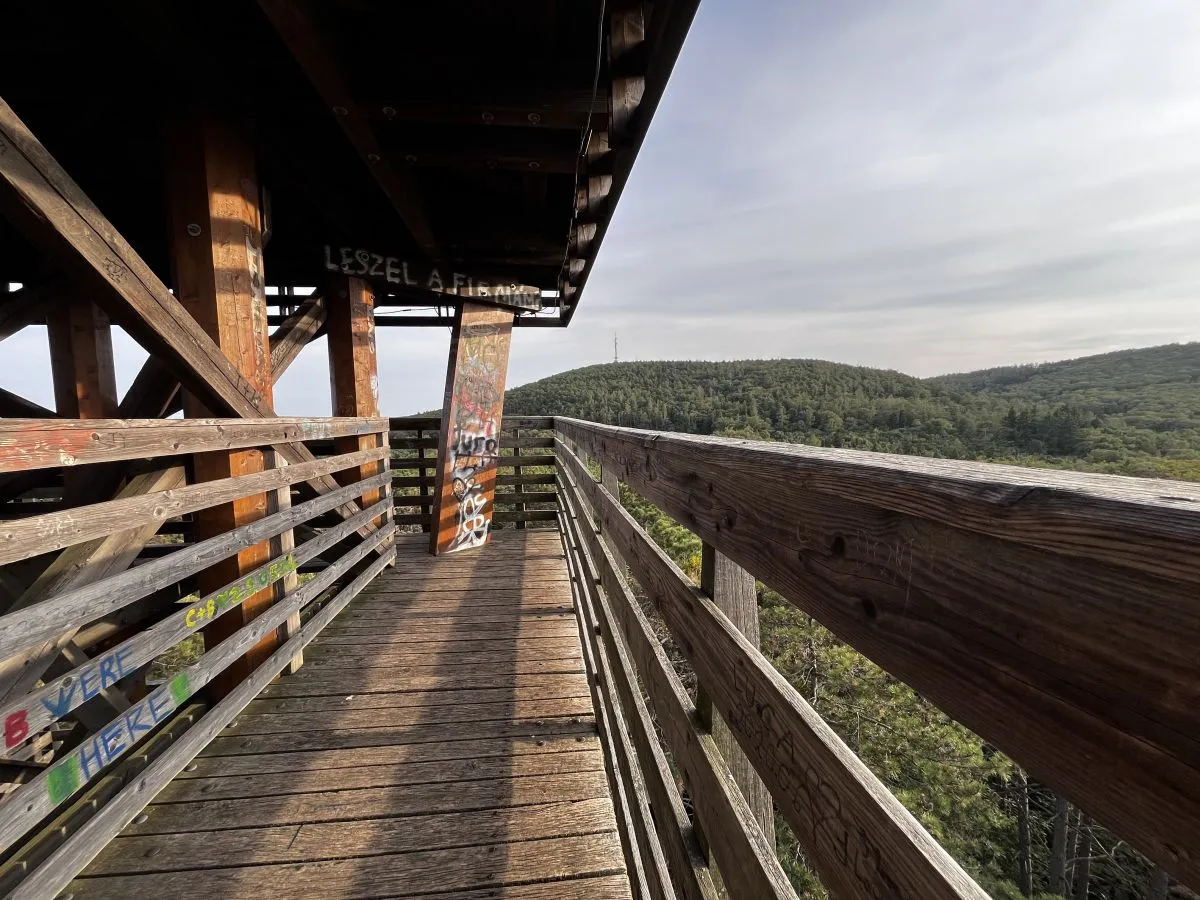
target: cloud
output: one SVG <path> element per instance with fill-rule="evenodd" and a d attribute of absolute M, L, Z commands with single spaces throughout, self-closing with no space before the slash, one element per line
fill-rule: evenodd
<path fill-rule="evenodd" d="M 622 358 L 814 357 L 895 368 L 921 375 L 1200 338 L 1200 129 L 1200 5 L 1192 0 L 1015 0 L 1003 3 L 963 3 L 956 0 L 854 0 L 844 3 L 703 3 L 570 330 L 517 330 L 509 374 L 513 384 L 612 358 L 612 334 L 619 334 Z M 441 329 L 380 330 L 381 400 L 395 414 L 440 406 L 448 339 Z M 328 412 L 328 373 L 321 349 L 309 348 L 276 388 L 281 412 Z M 48 387 L 39 373 L 29 391 L 48 403 Z"/>

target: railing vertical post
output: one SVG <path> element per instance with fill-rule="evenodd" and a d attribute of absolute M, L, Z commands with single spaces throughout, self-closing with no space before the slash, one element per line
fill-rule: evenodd
<path fill-rule="evenodd" d="M 752 575 L 704 542 L 702 548 L 701 588 L 756 648 L 760 643 L 760 630 L 755 581 Z M 720 751 L 768 842 L 775 846 L 774 816 L 772 799 L 765 785 L 739 746 L 728 727 L 712 704 L 702 684 L 698 684 L 697 711 L 709 728 Z"/>
<path fill-rule="evenodd" d="M 267 515 L 273 515 L 291 507 L 291 485 L 285 485 L 267 494 Z M 271 589 L 274 602 L 278 603 L 299 587 L 298 573 L 292 572 L 273 584 Z M 288 529 L 270 540 L 270 553 L 272 557 L 278 557 L 293 550 L 295 546 L 293 529 Z M 300 631 L 301 619 L 299 609 L 278 629 L 278 643 L 284 643 Z M 264 468 L 273 469 L 286 466 L 287 462 L 273 449 L 264 450 Z M 283 671 L 287 674 L 295 674 L 303 664 L 303 652 L 298 652 L 292 658 L 288 665 Z"/>
<path fill-rule="evenodd" d="M 433 467 L 426 468 L 426 461 L 429 457 L 425 447 L 418 447 L 417 476 L 423 480 L 427 477 L 427 473 L 432 473 L 435 477 L 436 469 L 437 449 L 435 445 L 432 456 L 434 463 Z M 419 507 L 426 515 L 426 519 L 421 526 L 422 533 L 430 533 L 432 526 L 432 505 Z M 434 497 L 434 485 L 430 484 L 422 484 L 418 491 L 422 497 Z M 423 429 L 417 429 L 418 443 L 425 438 L 427 432 Z M 438 435 L 434 433 L 435 440 Z"/>
<path fill-rule="evenodd" d="M 615 470 L 611 466 L 607 466 L 601 463 L 601 482 L 603 486 L 619 504 L 620 500 L 620 493 L 619 480 Z M 605 544 L 616 560 L 622 559 L 617 548 L 610 535 L 604 531 L 602 524 L 598 520 L 597 527 Z"/>
<path fill-rule="evenodd" d="M 517 501 L 513 505 L 514 511 L 522 515 L 516 520 L 516 529 L 522 529 L 526 528 L 526 523 L 523 517 L 525 509 L 525 503 Z M 524 494 L 524 486 L 521 482 L 521 477 L 523 473 L 523 467 L 517 465 L 513 470 L 517 480 L 515 487 L 515 494 Z M 513 433 L 514 439 L 519 439 L 522 431 L 518 428 L 514 428 Z M 519 456 L 522 452 L 522 448 L 514 442 L 514 453 Z"/>
<path fill-rule="evenodd" d="M 387 452 L 380 464 L 384 473 L 388 476 L 384 486 L 380 491 L 381 499 L 386 499 L 390 502 L 381 520 L 381 527 L 395 522 L 394 491 L 391 472 L 392 468 L 392 452 L 390 448 L 390 433 L 389 428 L 386 424 L 379 436 L 380 446 L 386 448 Z M 395 566 L 395 556 L 393 552 L 389 567 Z M 394 535 L 389 541 L 390 545 L 394 547 L 395 543 Z"/>

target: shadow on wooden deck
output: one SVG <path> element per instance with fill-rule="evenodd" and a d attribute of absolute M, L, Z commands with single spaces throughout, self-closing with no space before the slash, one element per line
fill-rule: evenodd
<path fill-rule="evenodd" d="M 553 900 L 629 898 L 629 888 L 586 676 L 567 566 L 556 530 L 498 531 L 485 549 L 435 559 L 427 554 L 425 536 L 399 539 L 396 568 L 385 572 L 310 645 L 302 670 L 269 686 L 70 886 L 75 899 L 202 895 L 236 898 L 424 896 Z"/>

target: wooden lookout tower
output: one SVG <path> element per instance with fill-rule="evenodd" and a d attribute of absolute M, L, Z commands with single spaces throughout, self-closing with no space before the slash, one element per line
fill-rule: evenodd
<path fill-rule="evenodd" d="M 775 821 L 786 822 L 833 897 L 984 898 L 984 893 L 759 652 L 755 581 L 768 585 L 1114 830 L 1182 882 L 1200 886 L 1200 498 L 1195 486 L 639 431 L 556 417 L 505 417 L 503 403 L 512 328 L 569 326 L 696 9 L 697 0 L 413 0 L 130 0 L 58 4 L 12 0 L 0 10 L 0 339 L 44 327 L 54 408 L 0 388 L 0 892 L 16 898 L 437 897 L 443 900 L 595 900 L 795 897 L 775 854 Z M 442 415 L 382 419 L 378 395 L 403 395 L 404 384 L 379 384 L 375 335 L 380 327 L 451 327 Z M 310 341 L 327 338 L 331 392 L 329 417 L 276 417 L 273 387 Z M 703 539 L 703 576 L 695 584 L 663 554 L 621 504 L 621 489 L 636 492 Z M 113 325 L 149 354 L 127 390 L 118 392 Z M 686 686 L 660 640 L 664 626 L 697 677 Z"/>

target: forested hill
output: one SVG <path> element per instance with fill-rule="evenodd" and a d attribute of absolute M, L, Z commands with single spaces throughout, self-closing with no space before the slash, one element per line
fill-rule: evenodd
<path fill-rule="evenodd" d="M 772 360 L 729 362 L 636 362 L 599 365 L 570 371 L 508 391 L 505 411 L 514 414 L 560 414 L 615 424 L 705 434 L 723 434 L 941 457 L 1020 460 L 1136 474 L 1200 479 L 1200 342 L 1119 352 L 1042 365 L 1002 368 L 922 380 L 896 372 L 811 360 Z"/>

